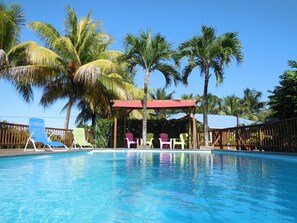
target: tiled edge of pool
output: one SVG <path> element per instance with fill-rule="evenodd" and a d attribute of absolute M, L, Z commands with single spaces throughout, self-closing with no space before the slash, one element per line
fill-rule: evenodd
<path fill-rule="evenodd" d="M 226 153 L 257 154 L 267 154 L 280 155 L 297 156 L 297 153 L 283 152 L 276 152 L 258 151 L 254 151 L 232 150 L 222 150 L 218 149 L 212 150 L 192 150 L 188 149 L 182 150 L 162 149 L 164 150 L 158 149 L 128 149 L 124 148 L 110 149 L 101 149 L 97 148 L 99 149 L 85 149 L 81 150 L 75 149 L 71 149 L 67 151 L 59 151 L 51 152 L 53 151 L 36 152 L 32 151 L 28 152 L 24 152 L 23 149 L 0 149 L 0 158 L 5 157 L 25 156 L 38 155 L 44 155 L 62 153 L 84 152 L 87 152 L 91 154 L 95 153 L 106 152 L 153 152 L 172 153 L 170 152 L 179 153 L 185 152 L 188 153 L 200 153 L 204 154 L 217 153 Z"/>

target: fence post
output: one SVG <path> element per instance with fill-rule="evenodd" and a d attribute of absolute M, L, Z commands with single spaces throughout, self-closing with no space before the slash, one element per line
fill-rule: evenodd
<path fill-rule="evenodd" d="M 219 130 L 219 138 L 220 136 L 219 143 L 220 149 L 223 149 L 222 141 L 223 137 L 222 130 Z"/>

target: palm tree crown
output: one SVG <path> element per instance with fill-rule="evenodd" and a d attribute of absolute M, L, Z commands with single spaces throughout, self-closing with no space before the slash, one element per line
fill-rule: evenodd
<path fill-rule="evenodd" d="M 244 96 L 241 102 L 243 109 L 243 113 L 242 115 L 249 119 L 254 121 L 258 121 L 259 119 L 259 115 L 261 111 L 266 105 L 266 103 L 264 102 L 260 102 L 261 96 L 262 98 L 262 93 L 258 91 L 247 88 L 247 89 L 244 90 Z"/>
<path fill-rule="evenodd" d="M 87 103 L 86 97 L 90 96 L 97 84 L 109 90 L 115 90 L 114 94 L 124 93 L 114 87 L 116 85 L 123 85 L 119 75 L 115 73 L 117 69 L 116 58 L 122 53 L 115 51 L 108 51 L 107 48 L 112 41 L 112 38 L 101 30 L 101 22 L 92 20 L 90 12 L 86 18 L 78 20 L 73 8 L 67 7 L 67 18 L 65 22 L 65 34 L 63 37 L 51 24 L 40 22 L 33 22 L 28 25 L 40 38 L 44 43 L 45 47 L 40 46 L 34 42 L 27 42 L 20 44 L 11 50 L 11 56 L 14 60 L 14 69 L 11 70 L 10 77 L 15 80 L 17 76 L 19 89 L 23 94 L 29 100 L 32 93 L 31 84 L 44 87 L 44 91 L 41 100 L 42 106 L 48 106 L 60 99 L 68 99 L 64 109 L 67 109 L 65 124 L 65 128 L 68 129 L 70 114 L 72 106 L 80 102 Z"/>
<path fill-rule="evenodd" d="M 144 89 L 143 106 L 143 141 L 146 142 L 147 122 L 147 101 L 148 91 L 149 77 L 150 73 L 154 71 L 158 71 L 162 73 L 166 80 L 166 85 L 170 84 L 172 80 L 176 81 L 178 78 L 178 72 L 175 67 L 165 62 L 172 58 L 174 53 L 171 46 L 167 41 L 162 35 L 158 34 L 152 36 L 150 31 L 145 32 L 141 32 L 140 36 L 136 36 L 129 34 L 124 38 L 125 49 L 126 53 L 121 57 L 121 61 L 125 61 L 129 70 L 131 70 L 138 66 L 144 69 L 145 73 Z"/>
<path fill-rule="evenodd" d="M 224 68 L 231 63 L 232 59 L 235 59 L 240 64 L 243 60 L 242 47 L 236 33 L 226 33 L 220 36 L 216 35 L 214 28 L 205 26 L 202 26 L 201 35 L 198 35 L 185 42 L 180 44 L 179 49 L 179 57 L 181 58 L 185 57 L 187 60 L 187 64 L 183 71 L 183 82 L 187 85 L 187 80 L 190 73 L 196 68 L 200 68 L 200 74 L 204 76 L 203 107 L 204 133 L 204 137 L 205 145 L 207 146 L 209 141 L 208 138 L 208 119 L 207 121 L 208 103 L 207 99 L 208 91 L 208 86 L 209 80 L 211 76 L 211 69 L 214 73 L 216 78 L 216 83 L 219 84 L 223 82 L 224 76 Z"/>
<path fill-rule="evenodd" d="M 0 71 L 6 69 L 9 64 L 8 59 L 6 53 L 7 52 L 14 46 L 19 43 L 19 41 L 21 29 L 24 24 L 24 16 L 23 11 L 20 5 L 16 4 L 12 4 L 9 8 L 6 4 L 0 3 L 0 25 L 1 23 L 0 30 Z"/>

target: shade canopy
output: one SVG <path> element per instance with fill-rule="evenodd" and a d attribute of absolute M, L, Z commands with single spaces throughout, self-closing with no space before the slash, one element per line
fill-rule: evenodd
<path fill-rule="evenodd" d="M 148 100 L 147 103 L 147 108 L 150 109 L 173 109 L 194 108 L 196 104 L 196 100 Z M 112 107 L 115 108 L 138 109 L 142 109 L 143 107 L 143 101 L 141 100 L 113 100 L 112 102 L 114 103 Z"/>
<path fill-rule="evenodd" d="M 188 109 L 189 112 L 194 112 L 195 110 L 194 111 L 196 104 L 196 100 L 147 100 L 147 109 Z M 136 109 L 143 109 L 143 100 L 112 100 L 113 104 L 112 107 L 115 109 L 127 109 L 131 110 Z M 188 133 L 192 134 L 193 143 L 193 149 L 196 149 L 197 144 L 196 143 L 196 124 L 194 116 L 193 115 L 192 121 L 193 125 L 192 130 L 193 131 Z M 114 126 L 114 148 L 116 148 L 117 142 L 117 117 L 115 117 Z"/>

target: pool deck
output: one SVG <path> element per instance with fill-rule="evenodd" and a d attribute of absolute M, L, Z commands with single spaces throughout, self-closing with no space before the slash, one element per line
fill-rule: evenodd
<path fill-rule="evenodd" d="M 77 152 L 90 151 L 93 149 L 72 149 L 68 148 L 70 149 L 66 151 L 54 151 L 54 152 L 49 150 L 45 151 L 25 151 L 22 149 L 0 149 L 0 157 L 7 157 L 16 156 L 33 155 L 42 155 L 46 154 L 61 153 Z"/>

